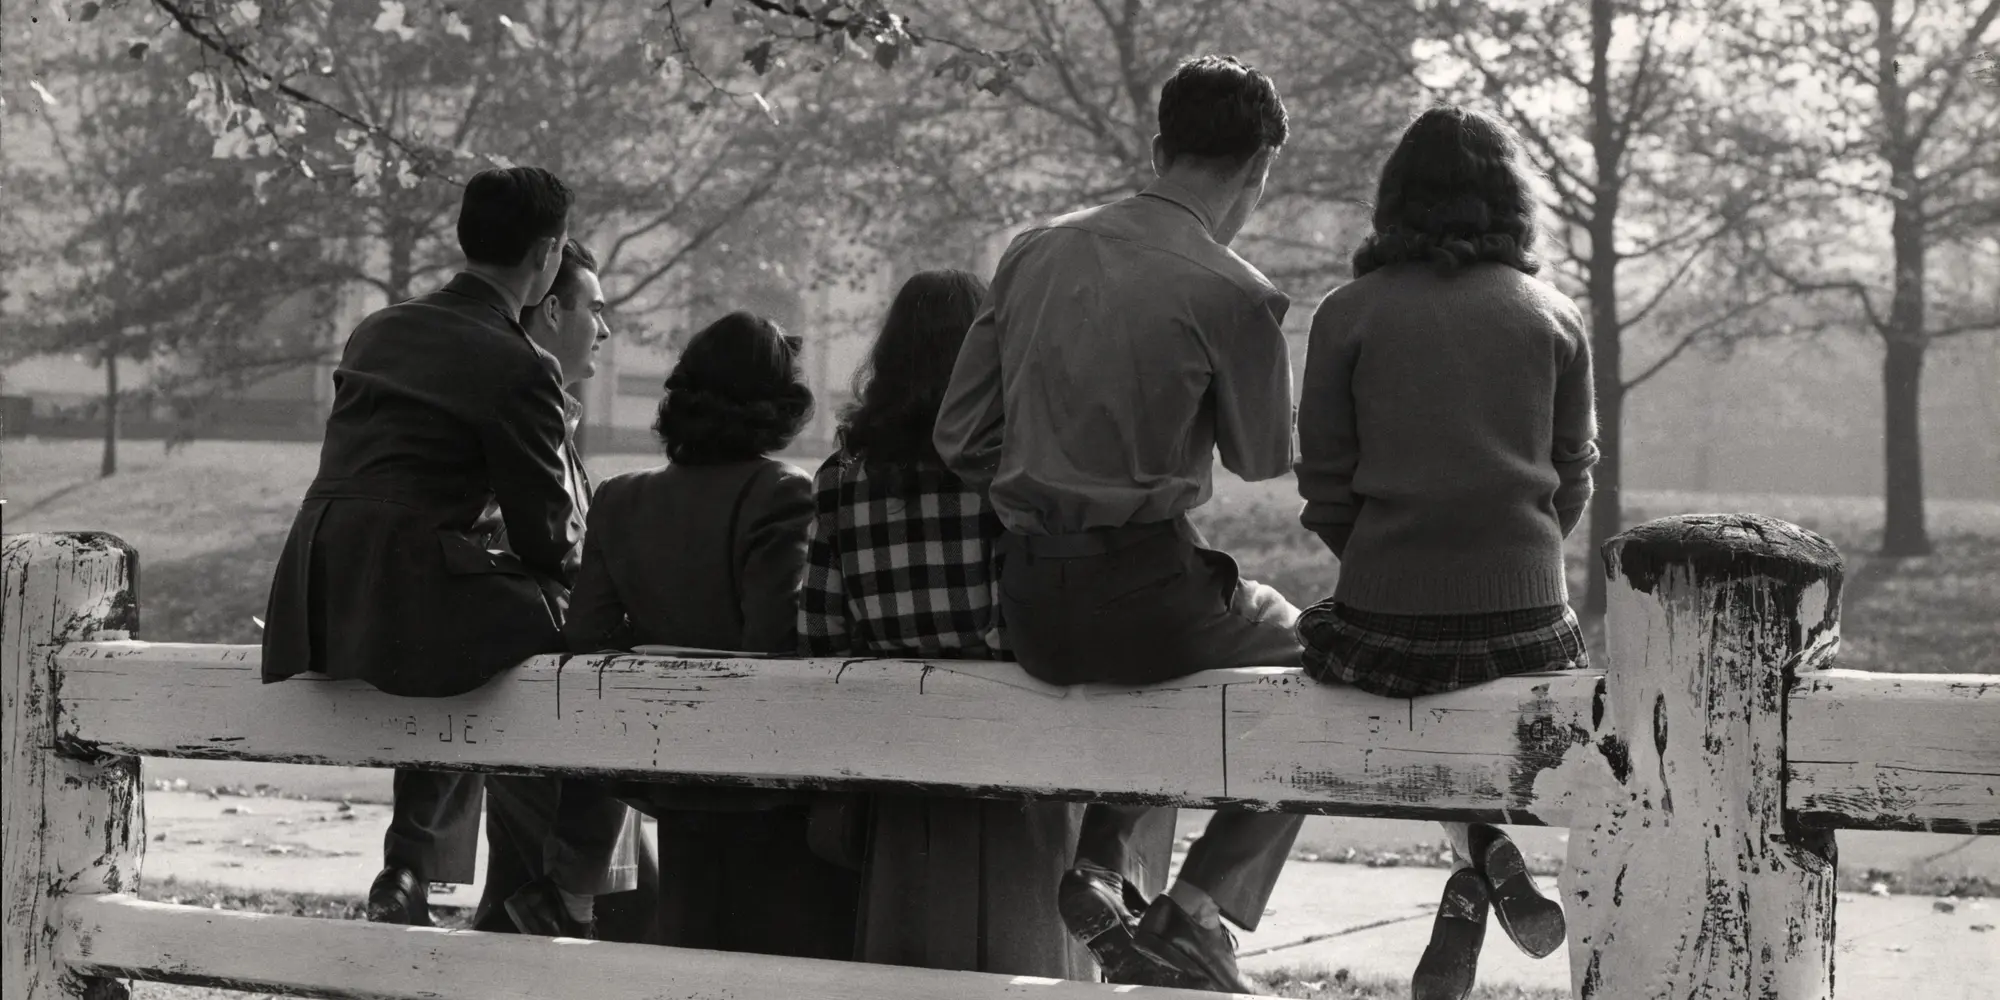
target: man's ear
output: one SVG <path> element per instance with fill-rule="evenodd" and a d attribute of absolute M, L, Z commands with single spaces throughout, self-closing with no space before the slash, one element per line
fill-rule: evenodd
<path fill-rule="evenodd" d="M 1245 162 L 1241 179 L 1246 187 L 1255 186 L 1266 180 L 1276 153 L 1275 147 L 1263 146 Z"/>
<path fill-rule="evenodd" d="M 548 265 L 550 254 L 559 251 L 560 244 L 558 240 L 552 237 L 542 237 L 535 242 L 533 257 L 534 269 L 538 272 L 545 270 Z"/>
<path fill-rule="evenodd" d="M 1156 175 L 1163 175 L 1171 168 L 1174 157 L 1159 134 L 1155 134 L 1151 141 L 1151 164 Z"/>

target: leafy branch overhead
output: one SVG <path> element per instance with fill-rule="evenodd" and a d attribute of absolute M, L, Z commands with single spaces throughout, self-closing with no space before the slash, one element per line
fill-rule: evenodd
<path fill-rule="evenodd" d="M 346 55 L 325 41 L 323 26 L 335 20 L 365 19 L 370 31 L 441 68 L 459 52 L 530 65 L 550 47 L 542 25 L 519 0 L 477 4 L 408 0 L 93 0 L 69 10 L 76 22 L 111 22 L 105 14 L 127 7 L 150 31 L 125 43 L 130 58 L 147 59 L 167 35 L 190 40 L 201 52 L 200 71 L 189 76 L 189 113 L 213 135 L 217 158 L 270 159 L 307 178 L 340 177 L 368 191 L 385 182 L 408 188 L 429 177 L 455 184 L 481 165 L 506 162 L 503 150 L 453 143 L 436 134 L 397 128 L 360 93 L 337 78 Z M 779 103 L 765 83 L 789 62 L 816 73 L 842 61 L 866 61 L 893 70 L 927 47 L 946 52 L 932 67 L 933 74 L 995 95 L 1005 92 L 1041 59 L 1033 47 L 987 48 L 926 27 L 881 0 L 721 0 L 676 0 L 655 4 L 632 1 L 638 31 L 627 42 L 657 80 L 670 86 L 689 76 L 699 85 L 681 97 L 695 114 L 728 104 L 755 108 L 775 124 L 782 117 Z M 732 57 L 723 46 L 744 38 Z"/>

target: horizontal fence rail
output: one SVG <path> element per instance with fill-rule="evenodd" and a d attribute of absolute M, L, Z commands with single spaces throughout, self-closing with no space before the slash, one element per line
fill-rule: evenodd
<path fill-rule="evenodd" d="M 8 536 L 0 608 L 0 707 L 4 707 L 4 940 L 0 940 L 0 986 L 9 1000 L 109 995 L 114 979 L 133 978 L 327 997 L 1080 997 L 1129 993 L 1130 987 L 210 911 L 135 900 L 145 840 L 138 757 L 164 756 L 1116 801 L 1568 826 L 1563 892 L 1574 995 L 1830 1000 L 1833 975 L 1835 828 L 2000 833 L 2000 677 L 1868 674 L 1828 668 L 1838 643 L 1840 559 L 1829 544 L 1795 527 L 1749 514 L 1652 521 L 1611 540 L 1604 554 L 1611 587 L 1605 672 L 1537 673 L 1419 699 L 1383 699 L 1276 668 L 1211 671 L 1153 687 L 1047 686 L 1010 664 L 952 661 L 701 658 L 601 654 L 531 659 L 470 694 L 442 699 L 393 698 L 363 684 L 308 676 L 262 685 L 256 647 L 140 643 L 134 553 L 111 535 Z"/>
<path fill-rule="evenodd" d="M 1290 667 L 1217 670 L 1146 688 L 1047 686 L 1012 664 L 967 661 L 711 659 L 603 655 L 533 658 L 466 696 L 419 700 L 386 695 L 363 683 L 302 676 L 274 686 L 259 684 L 259 647 L 115 642 L 68 644 L 56 656 L 64 680 L 59 738 L 114 754 L 838 787 L 915 786 L 960 794 L 1149 801 L 1205 808 L 1231 803 L 1296 812 L 1567 826 L 1570 798 L 1589 785 L 1614 783 L 1601 716 L 1603 674 L 1528 674 L 1422 699 L 1391 699 L 1311 681 Z M 1790 809 L 1806 826 L 2000 834 L 2000 751 L 2000 676 L 1896 675 L 1826 670 L 1804 674 L 1787 699 Z"/>
<path fill-rule="evenodd" d="M 906 785 L 966 794 L 1143 800 L 1205 807 L 1236 802 L 1283 809 L 1562 825 L 1570 785 L 1606 771 L 1590 740 L 1591 708 L 1601 677 L 1558 674 L 1519 677 L 1414 702 L 1313 683 L 1291 668 L 1217 670 L 1146 688 L 1054 687 L 1034 680 L 1014 664 L 960 661 L 691 659 L 621 656 L 536 657 L 463 697 L 418 700 L 385 695 L 364 683 L 304 679 L 259 686 L 256 648 L 110 642 L 67 646 L 57 658 L 64 675 L 60 737 L 107 753 L 647 777 L 676 776 L 797 785 Z"/>
<path fill-rule="evenodd" d="M 141 901 L 125 895 L 96 895 L 65 899 L 58 957 L 84 976 L 149 980 L 242 991 L 291 993 L 340 1000 L 414 996 L 429 1000 L 590 1000 L 598 998 L 826 998 L 850 1000 L 1108 1000 L 1132 994 L 1132 988 L 1043 978 L 959 972 L 603 942 L 569 940 L 212 910 Z M 1139 1000 L 1216 1000 L 1216 993 L 1146 988 Z"/>

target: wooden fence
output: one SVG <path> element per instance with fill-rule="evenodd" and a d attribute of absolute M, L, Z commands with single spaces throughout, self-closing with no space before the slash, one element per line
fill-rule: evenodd
<path fill-rule="evenodd" d="M 1761 516 L 1722 515 L 1655 520 L 1611 540 L 1603 557 L 1612 581 L 1607 672 L 1531 675 L 1422 699 L 1381 699 L 1276 668 L 1213 671 L 1151 688 L 1047 687 L 1008 664 L 877 660 L 698 660 L 616 655 L 535 658 L 462 698 L 401 700 L 348 681 L 259 684 L 257 647 L 138 643 L 137 557 L 120 539 L 101 533 L 8 536 L 4 543 L 4 930 L 0 960 L 8 1000 L 118 995 L 125 978 L 328 997 L 1097 997 L 1130 990 L 1097 984 L 235 913 L 136 900 L 145 843 L 139 755 L 651 778 L 713 783 L 868 788 L 1252 807 L 1321 813 L 1569 826 L 1563 890 L 1576 997 L 1824 999 L 1832 995 L 1836 828 L 2000 833 L 2000 677 L 1883 674 L 1825 669 L 1837 643 L 1841 560 L 1818 536 Z"/>

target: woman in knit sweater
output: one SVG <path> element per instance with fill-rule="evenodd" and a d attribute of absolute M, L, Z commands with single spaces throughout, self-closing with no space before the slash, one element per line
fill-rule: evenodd
<path fill-rule="evenodd" d="M 1327 295 L 1313 318 L 1298 421 L 1303 521 L 1341 561 L 1335 594 L 1304 612 L 1297 625 L 1309 674 L 1386 696 L 1409 697 L 1447 691 L 1508 675 L 1585 666 L 1586 654 L 1577 619 L 1567 605 L 1562 543 L 1586 508 L 1597 453 L 1590 353 L 1581 314 L 1570 298 L 1536 278 L 1534 199 L 1513 131 L 1485 114 L 1440 105 L 1413 121 L 1384 166 L 1370 235 L 1353 257 L 1354 280 Z M 1516 945 L 1537 958 L 1555 951 L 1566 934 L 1560 907 L 1537 890 L 1514 843 L 1492 826 L 1445 823 L 1459 857 L 1412 985 L 1414 1000 L 1459 1000 L 1471 991 L 1489 904 Z"/>

